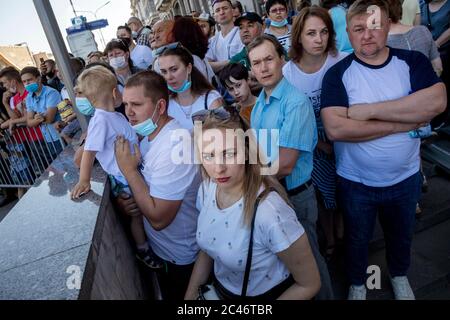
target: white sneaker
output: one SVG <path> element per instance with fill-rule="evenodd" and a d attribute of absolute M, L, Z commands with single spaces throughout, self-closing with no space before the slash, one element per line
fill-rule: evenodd
<path fill-rule="evenodd" d="M 366 295 L 367 291 L 365 286 L 364 285 L 360 286 L 357 286 L 351 285 L 349 291 L 348 300 L 366 300 Z"/>
<path fill-rule="evenodd" d="M 398 277 L 390 278 L 394 293 L 395 299 L 398 300 L 415 300 L 415 297 L 412 289 L 406 276 L 401 276 L 403 277 Z"/>

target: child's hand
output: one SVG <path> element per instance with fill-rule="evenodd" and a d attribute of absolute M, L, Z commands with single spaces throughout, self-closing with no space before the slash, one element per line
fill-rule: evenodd
<path fill-rule="evenodd" d="M 42 123 L 43 122 L 45 121 L 45 117 L 40 113 L 36 113 L 34 117 L 34 120 L 36 120 Z"/>
<path fill-rule="evenodd" d="M 74 188 L 71 193 L 71 199 L 74 200 L 78 199 L 82 196 L 86 194 L 91 190 L 91 186 L 89 181 L 86 182 L 80 181 Z"/>
<path fill-rule="evenodd" d="M 10 121 L 7 121 L 3 122 L 0 126 L 1 129 L 5 129 L 9 128 L 10 124 Z"/>
<path fill-rule="evenodd" d="M 124 175 L 137 169 L 141 163 L 141 154 L 138 146 L 134 144 L 134 154 L 131 153 L 130 148 L 130 144 L 128 140 L 121 136 L 119 136 L 116 141 L 115 146 L 115 152 L 116 160 L 121 171 Z"/>

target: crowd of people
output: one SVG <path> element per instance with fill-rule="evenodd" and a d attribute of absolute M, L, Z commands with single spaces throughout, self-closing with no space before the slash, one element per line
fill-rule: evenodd
<path fill-rule="evenodd" d="M 70 58 L 77 77 L 74 81 L 77 101 L 71 103 L 54 61 L 45 61 L 40 68 L 6 69 L 0 71 L 0 80 L 7 91 L 2 98 L 8 112 L 1 127 L 12 131 L 18 122 L 30 127 L 40 126 L 45 142 L 52 144 L 61 137 L 66 142 L 81 141 L 74 161 L 80 169 L 80 179 L 70 195 L 75 200 L 90 192 L 91 171 L 96 159 L 109 176 L 114 204 L 129 220 L 138 259 L 157 273 L 164 300 L 219 299 L 231 300 L 334 299 L 333 282 L 326 264 L 336 256 L 336 247 L 343 244 L 350 300 L 365 300 L 369 245 L 378 216 L 384 231 L 388 271 L 396 300 L 413 300 L 415 295 L 407 279 L 414 226 L 424 177 L 421 172 L 420 141 L 438 127 L 447 124 L 450 38 L 450 3 L 446 0 L 434 0 L 419 4 L 416 0 L 322 0 L 319 6 L 301 0 L 296 8 L 290 8 L 285 0 L 265 0 L 265 16 L 246 11 L 238 1 L 212 0 L 213 14 L 193 12 L 190 16 L 179 16 L 147 26 L 134 16 L 117 29 L 117 38 L 110 41 L 103 52 L 92 52 L 86 59 Z M 80 127 L 71 107 L 75 107 L 90 120 L 88 131 L 80 135 Z M 375 5 L 380 15 L 371 15 Z M 263 139 L 267 131 L 277 133 Z"/>

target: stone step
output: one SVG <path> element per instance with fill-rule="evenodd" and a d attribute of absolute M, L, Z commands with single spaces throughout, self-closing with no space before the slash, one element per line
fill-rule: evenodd
<path fill-rule="evenodd" d="M 450 219 L 450 178 L 442 174 L 437 175 L 433 166 L 424 161 L 423 165 L 428 181 L 428 191 L 422 195 L 420 206 L 422 210 L 422 214 L 417 219 L 415 232 L 418 233 L 433 227 Z M 384 239 L 382 230 L 378 222 L 370 246 L 371 250 L 380 250 L 384 248 Z"/>
<path fill-rule="evenodd" d="M 448 220 L 416 234 L 413 243 L 412 250 L 411 265 L 408 277 L 417 299 L 435 299 L 440 297 L 438 295 L 440 291 L 445 296 L 450 285 L 450 220 Z M 391 287 L 385 257 L 385 249 L 374 251 L 370 249 L 369 261 L 369 265 L 376 265 L 380 267 L 382 273 L 381 282 L 381 290 L 368 291 L 368 300 L 389 300 L 394 298 Z M 348 290 L 345 278 L 343 255 L 338 259 L 329 265 L 331 275 L 334 287 L 336 299 L 346 299 Z"/>

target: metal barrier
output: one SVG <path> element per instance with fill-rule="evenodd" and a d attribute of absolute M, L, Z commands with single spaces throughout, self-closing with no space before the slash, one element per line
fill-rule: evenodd
<path fill-rule="evenodd" d="M 30 128 L 23 126 L 19 126 L 13 129 L 13 131 L 3 129 L 0 133 L 0 187 L 5 188 L 28 188 L 32 186 L 38 177 L 40 177 L 62 151 L 64 148 L 64 144 L 54 128 L 50 125 L 42 125 L 35 128 Z M 52 140 L 52 136 L 55 141 L 49 142 L 46 140 Z"/>

